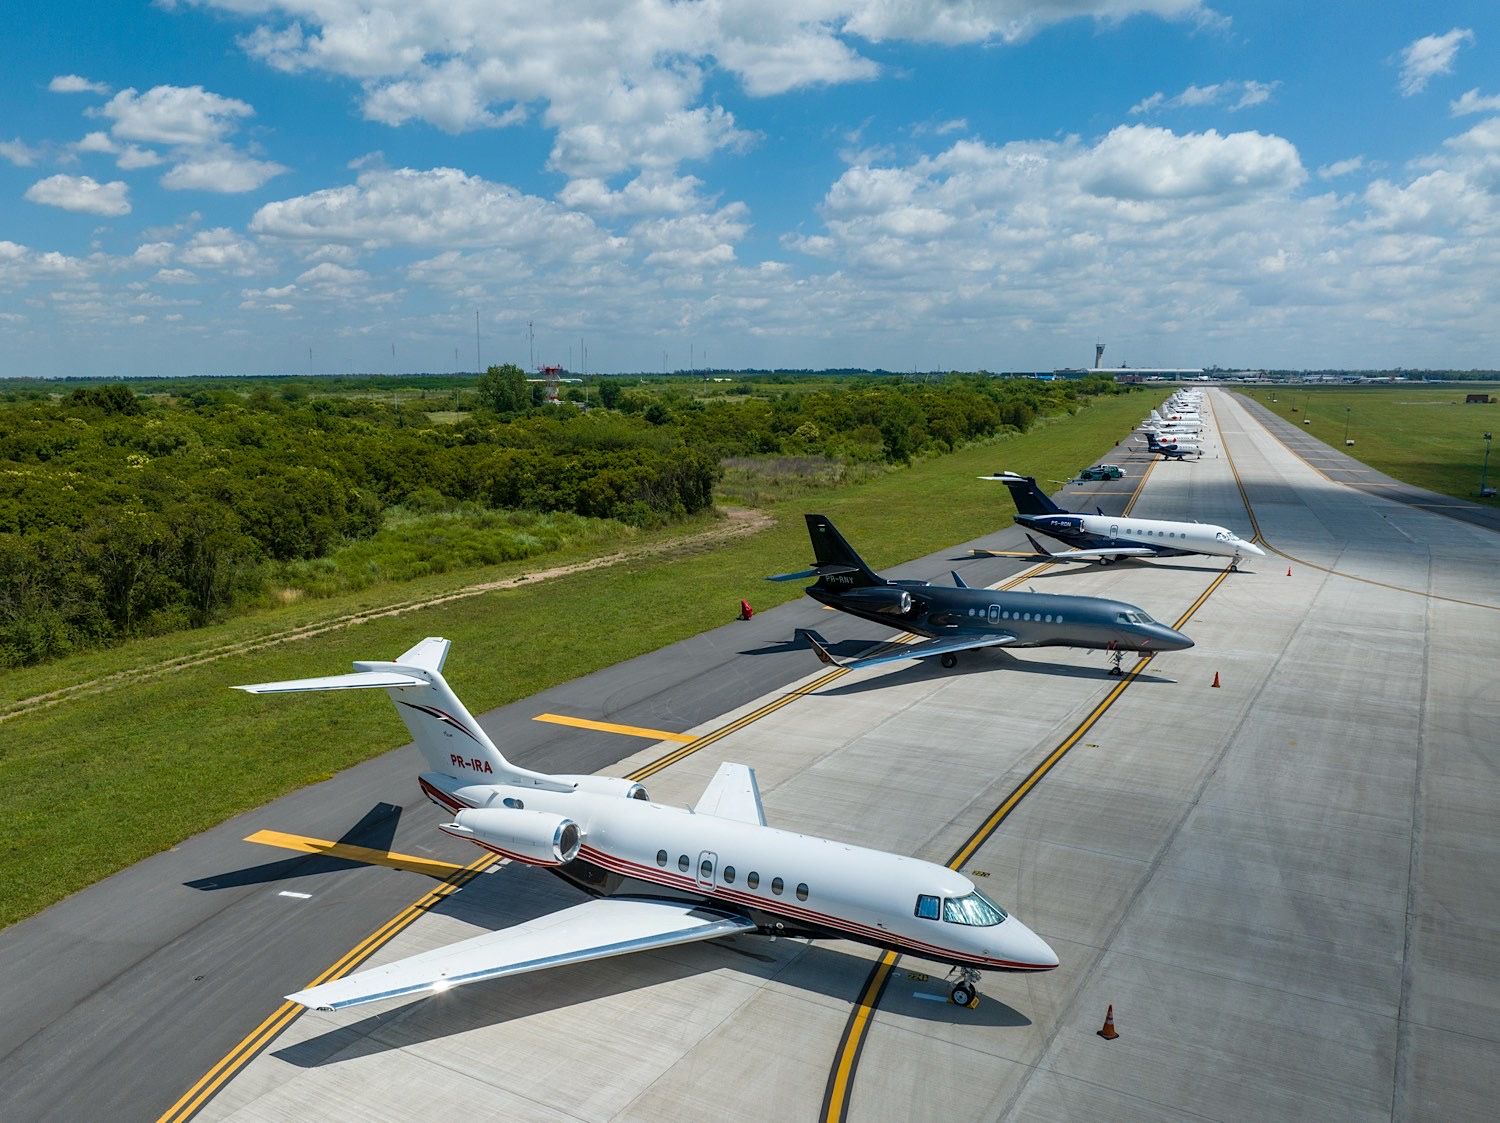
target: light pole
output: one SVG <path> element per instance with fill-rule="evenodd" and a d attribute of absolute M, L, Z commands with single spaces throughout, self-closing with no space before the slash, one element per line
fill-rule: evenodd
<path fill-rule="evenodd" d="M 1487 486 L 1487 473 L 1492 439 L 1492 435 L 1489 431 L 1482 434 L 1486 445 L 1481 477 L 1479 493 L 1480 497 L 1485 498 L 1493 494 L 1493 490 Z"/>

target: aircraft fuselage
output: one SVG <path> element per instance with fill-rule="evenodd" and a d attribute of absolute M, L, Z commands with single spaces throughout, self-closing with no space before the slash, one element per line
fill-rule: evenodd
<path fill-rule="evenodd" d="M 1014 647 L 1064 646 L 1088 649 L 1139 651 L 1181 650 L 1193 646 L 1186 636 L 1152 619 L 1135 606 L 1101 598 L 951 587 L 893 582 L 889 585 L 842 590 L 811 585 L 805 592 L 819 602 L 857 617 L 931 638 L 959 635 L 1014 634 Z M 832 584 L 837 578 L 825 578 L 823 584 Z"/>
<path fill-rule="evenodd" d="M 543 866 L 594 896 L 661 897 L 707 903 L 751 918 L 763 934 L 850 939 L 958 966 L 997 971 L 1037 971 L 1055 968 L 1058 960 L 1044 942 L 1020 922 L 986 900 L 1005 919 L 984 926 L 943 920 L 945 901 L 972 901 L 976 888 L 970 879 L 944 866 L 899 855 L 642 800 L 577 791 L 561 792 L 514 785 L 477 785 L 440 773 L 426 772 L 419 779 L 428 799 L 451 812 L 494 806 L 564 815 L 578 825 L 583 841 L 576 858 L 563 864 L 544 863 L 473 840 L 503 857 Z M 921 897 L 939 902 L 936 916 L 922 916 Z"/>

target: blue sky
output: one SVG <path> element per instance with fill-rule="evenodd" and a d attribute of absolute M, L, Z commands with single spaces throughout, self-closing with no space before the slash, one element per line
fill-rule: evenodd
<path fill-rule="evenodd" d="M 614 372 L 709 365 L 1027 369 L 1086 363 L 1102 339 L 1108 360 L 1139 365 L 1500 367 L 1500 9 L 1490 0 L 1417 6 L 1178 0 L 848 0 L 567 3 L 545 5 L 497 0 L 168 0 L 158 3 L 27 4 L 0 77 L 0 376 L 472 370 L 477 310 L 485 362 L 531 359 L 526 323 L 535 324 L 535 358 Z"/>

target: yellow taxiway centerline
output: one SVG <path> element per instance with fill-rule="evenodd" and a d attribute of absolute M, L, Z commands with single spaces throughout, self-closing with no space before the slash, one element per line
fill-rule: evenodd
<path fill-rule="evenodd" d="M 244 841 L 306 853 L 323 855 L 367 864 L 378 865 L 444 879 L 462 871 L 465 867 L 448 862 L 270 830 L 260 830 L 246 837 Z"/>
<path fill-rule="evenodd" d="M 543 713 L 534 716 L 533 720 L 567 726 L 645 738 L 654 741 L 672 741 L 682 743 L 690 743 L 698 739 L 693 735 L 622 724 L 612 723 L 552 713 Z"/>

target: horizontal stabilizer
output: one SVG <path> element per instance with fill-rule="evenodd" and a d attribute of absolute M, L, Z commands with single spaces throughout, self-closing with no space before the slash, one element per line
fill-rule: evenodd
<path fill-rule="evenodd" d="M 783 581 L 800 580 L 808 578 L 858 573 L 858 569 L 852 566 L 833 564 L 831 565 L 817 565 L 811 568 L 800 571 L 770 576 L 765 579 L 779 582 Z"/>
<path fill-rule="evenodd" d="M 742 916 L 689 902 L 605 896 L 512 927 L 488 933 L 291 994 L 286 998 L 312 1009 L 331 1011 L 374 1001 L 437 993 L 465 984 L 634 952 L 717 938 L 755 929 L 755 923 Z"/>
<path fill-rule="evenodd" d="M 427 680 L 394 671 L 361 671 L 350 674 L 236 686 L 234 688 L 251 694 L 263 694 L 348 689 L 365 689 L 422 686 L 428 686 Z"/>

